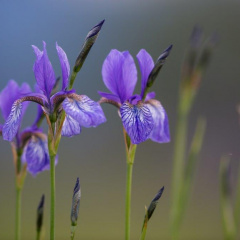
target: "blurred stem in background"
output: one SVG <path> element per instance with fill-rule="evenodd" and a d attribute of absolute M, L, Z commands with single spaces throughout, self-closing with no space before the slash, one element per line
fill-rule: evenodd
<path fill-rule="evenodd" d="M 237 191 L 236 195 L 235 208 L 234 215 L 236 223 L 236 228 L 239 229 L 240 225 L 240 163 L 239 165 L 238 176 Z"/>
<path fill-rule="evenodd" d="M 239 231 L 240 219 L 240 163 L 239 166 L 238 175 L 238 179 L 236 187 L 236 194 L 235 205 L 234 205 L 232 200 L 231 177 L 231 166 L 230 157 L 226 156 L 225 156 L 221 158 L 219 174 L 220 176 L 219 182 L 220 180 L 220 197 L 222 221 L 223 226 L 224 238 L 226 240 L 233 240 L 237 239 Z M 238 112 L 240 115 L 240 107 L 238 107 Z"/>
<path fill-rule="evenodd" d="M 230 161 L 229 157 L 222 157 L 220 165 L 220 189 L 221 211 L 223 227 L 224 235 L 224 239 L 227 240 L 235 240 L 237 236 L 236 225 L 234 217 L 234 213 L 231 196 L 231 188 L 230 179 L 231 175 L 230 170 L 231 172 L 230 165 Z"/>
<path fill-rule="evenodd" d="M 202 32 L 197 26 L 193 31 L 190 41 L 190 47 L 187 53 L 183 64 L 179 97 L 177 119 L 177 126 L 175 140 L 175 144 L 173 160 L 172 198 L 172 201 L 170 217 L 170 223 L 171 239 L 177 240 L 179 236 L 180 227 L 190 193 L 191 184 L 193 180 L 193 176 L 196 166 L 197 159 L 201 149 L 206 125 L 204 119 L 200 119 L 198 120 L 196 129 L 188 156 L 186 154 L 187 129 L 188 123 L 188 119 L 200 82 L 209 62 L 213 46 L 215 45 L 216 40 L 216 36 L 213 36 L 206 41 L 201 52 L 200 52 Z"/>

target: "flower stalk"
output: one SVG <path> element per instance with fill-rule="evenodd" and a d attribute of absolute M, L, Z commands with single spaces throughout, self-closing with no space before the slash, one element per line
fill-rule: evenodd
<path fill-rule="evenodd" d="M 126 148 L 127 171 L 126 180 L 126 191 L 125 210 L 125 240 L 129 240 L 130 238 L 130 229 L 131 209 L 131 201 L 132 183 L 132 177 L 133 167 L 135 156 L 136 149 L 137 145 L 136 144 L 132 144 L 130 139 L 125 130 L 124 128 L 124 136 Z"/>

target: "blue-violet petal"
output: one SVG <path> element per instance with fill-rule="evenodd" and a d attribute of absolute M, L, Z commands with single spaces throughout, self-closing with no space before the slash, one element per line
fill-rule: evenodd
<path fill-rule="evenodd" d="M 70 73 L 70 67 L 68 59 L 66 54 L 62 48 L 56 43 L 56 47 L 58 54 L 59 58 L 62 71 L 62 90 L 65 90 L 66 89 L 68 85 L 68 81 Z"/>
<path fill-rule="evenodd" d="M 92 100 L 85 95 L 82 95 L 72 94 L 64 100 L 62 105 L 66 113 L 79 122 L 80 125 L 86 127 L 95 127 L 105 122 L 106 120 L 105 116 L 101 107 L 99 103 Z"/>
<path fill-rule="evenodd" d="M 137 105 L 132 105 L 128 102 L 126 102 L 121 106 L 120 111 L 121 116 L 123 124 L 123 125 L 131 140 L 133 144 L 138 144 L 148 139 L 151 132 L 153 128 L 153 119 L 150 111 L 146 105 L 139 101 Z"/>
<path fill-rule="evenodd" d="M 70 137 L 76 135 L 80 134 L 81 130 L 81 127 L 79 123 L 69 115 L 67 113 L 63 124 L 62 131 L 62 136 Z"/>
<path fill-rule="evenodd" d="M 151 140 L 161 143 L 169 142 L 170 140 L 170 133 L 169 129 L 168 118 L 167 114 L 165 110 L 162 106 L 160 102 L 154 99 L 150 99 L 146 104 L 150 111 L 153 118 L 154 123 L 154 127 L 153 130 L 150 135 Z"/>

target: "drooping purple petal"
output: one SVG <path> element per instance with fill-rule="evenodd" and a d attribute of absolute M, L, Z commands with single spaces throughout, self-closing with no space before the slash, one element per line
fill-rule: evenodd
<path fill-rule="evenodd" d="M 35 52 L 37 58 L 33 67 L 33 69 L 37 83 L 39 87 L 47 97 L 48 98 L 50 98 L 50 95 L 56 80 L 53 68 L 52 67 L 51 63 L 48 57 L 46 48 L 46 44 L 47 43 L 43 42 L 43 52 L 40 51 L 37 47 L 33 46 L 33 48 Z"/>
<path fill-rule="evenodd" d="M 49 170 L 50 166 L 50 159 L 48 153 L 48 147 L 47 138 L 44 134 L 40 133 L 38 134 L 32 135 L 31 139 L 29 140 L 24 149 L 24 151 L 22 157 L 22 161 L 23 163 L 27 163 L 27 170 L 34 176 L 35 176 L 39 173 L 45 170 Z"/>
<path fill-rule="evenodd" d="M 75 91 L 73 88 L 72 90 L 66 91 L 60 91 L 56 93 L 52 96 L 51 97 L 50 99 L 51 105 L 56 107 L 56 106 L 61 104 L 67 96 L 73 94 L 71 93 L 75 93 Z"/>
<path fill-rule="evenodd" d="M 101 107 L 100 104 L 92 100 L 86 96 L 84 95 L 71 94 L 69 97 L 64 100 L 62 105 L 65 112 L 78 122 L 81 126 L 88 127 L 95 127 L 102 123 L 104 123 L 106 120 L 105 116 Z"/>
<path fill-rule="evenodd" d="M 157 142 L 162 143 L 169 142 L 170 140 L 170 134 L 169 129 L 168 118 L 167 114 L 162 106 L 160 102 L 154 99 L 150 99 L 146 104 L 150 111 L 153 118 L 154 123 L 154 127 L 150 135 L 150 139 Z"/>
<path fill-rule="evenodd" d="M 80 134 L 81 130 L 81 127 L 79 123 L 75 120 L 69 115 L 67 113 L 63 124 L 62 131 L 62 136 L 71 137 L 75 135 L 76 135 Z"/>
<path fill-rule="evenodd" d="M 56 43 L 56 47 L 58 54 L 59 58 L 62 71 L 62 90 L 65 90 L 66 89 L 68 85 L 68 81 L 70 73 L 70 67 L 68 59 L 66 54 L 62 48 Z"/>
<path fill-rule="evenodd" d="M 115 95 L 110 93 L 106 93 L 104 92 L 98 91 L 99 95 L 108 99 L 109 100 L 111 100 L 118 103 L 122 103 L 121 102 L 118 96 Z"/>
<path fill-rule="evenodd" d="M 120 99 L 122 103 L 130 97 L 133 93 L 137 80 L 137 72 L 135 64 L 133 59 L 131 55 L 127 51 L 123 52 L 119 52 L 118 50 L 111 50 L 111 51 L 105 60 L 103 64 L 102 71 L 103 80 L 106 86 L 113 94 L 118 96 Z"/>
<path fill-rule="evenodd" d="M 152 70 L 154 66 L 154 62 L 152 58 L 148 52 L 144 49 L 141 49 L 137 55 L 137 57 L 139 64 L 142 78 L 141 83 L 141 97 L 143 97 L 147 82 L 149 75 Z"/>
<path fill-rule="evenodd" d="M 20 127 L 24 109 L 24 104 L 29 101 L 32 101 L 44 106 L 45 96 L 39 93 L 28 93 L 30 94 L 26 94 L 21 98 L 20 98 L 13 103 L 10 113 L 3 127 L 3 136 L 4 140 L 12 141 L 16 134 L 17 134 L 19 127 Z"/>
<path fill-rule="evenodd" d="M 22 113 L 23 113 L 22 111 L 23 105 L 21 101 L 18 100 L 14 102 L 14 103 L 12 106 L 11 111 L 3 127 L 2 131 L 3 139 L 8 141 L 12 141 L 14 137 L 15 137 L 17 133 L 21 123 Z"/>
<path fill-rule="evenodd" d="M 129 136 L 133 144 L 138 144 L 148 139 L 150 135 L 153 128 L 154 123 L 153 120 L 151 113 L 147 106 L 141 102 L 140 102 L 136 105 L 131 105 L 130 103 L 126 102 L 120 107 L 120 112 L 123 124 L 123 125 Z"/>
<path fill-rule="evenodd" d="M 16 100 L 20 98 L 25 94 L 31 92 L 31 88 L 30 87 L 27 83 L 23 83 L 21 87 L 19 87 L 17 83 L 14 80 L 10 80 L 6 86 L 2 91 L 0 94 L 0 106 L 2 113 L 4 119 L 6 120 L 10 113 L 12 105 Z M 23 106 L 23 110 L 22 108 L 23 114 L 24 114 L 28 105 L 28 103 L 24 103 Z"/>

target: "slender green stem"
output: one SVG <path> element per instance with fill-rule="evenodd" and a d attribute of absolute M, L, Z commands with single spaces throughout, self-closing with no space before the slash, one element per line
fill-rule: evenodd
<path fill-rule="evenodd" d="M 50 221 L 50 240 L 54 240 L 55 238 L 55 155 L 50 155 L 50 165 L 51 171 L 50 169 L 51 183 L 51 198 Z"/>
<path fill-rule="evenodd" d="M 18 187 L 16 187 L 16 215 L 15 232 L 15 240 L 20 240 L 20 236 L 21 222 L 21 193 L 22 189 Z"/>
<path fill-rule="evenodd" d="M 140 240 L 145 240 L 145 239 L 147 228 L 144 228 L 142 232 Z"/>
<path fill-rule="evenodd" d="M 131 204 L 131 195 L 132 181 L 132 177 L 133 163 L 128 162 L 127 165 L 127 173 L 126 190 L 126 197 L 125 214 L 125 240 L 129 240 L 130 238 L 130 222 Z"/>

